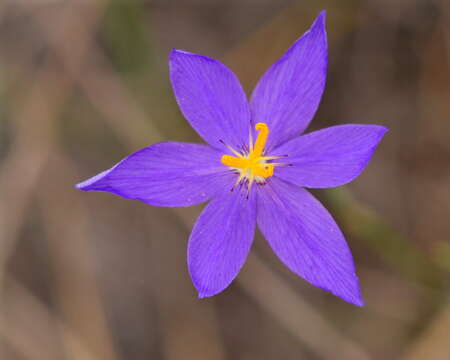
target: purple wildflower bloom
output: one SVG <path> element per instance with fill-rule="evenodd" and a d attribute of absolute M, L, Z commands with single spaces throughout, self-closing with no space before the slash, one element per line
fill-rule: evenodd
<path fill-rule="evenodd" d="M 311 27 L 263 76 L 256 87 L 249 102 L 236 76 L 226 66 L 214 59 L 179 50 L 172 50 L 169 61 L 171 81 L 177 101 L 184 116 L 208 145 L 168 142 L 152 145 L 129 156 L 110 169 L 77 185 L 78 189 L 110 192 L 129 199 L 137 199 L 154 206 L 183 207 L 209 201 L 196 223 L 190 236 L 188 247 L 188 269 L 200 297 L 212 296 L 224 290 L 238 274 L 249 252 L 257 225 L 275 253 L 288 268 L 314 285 L 330 292 L 355 305 L 363 306 L 362 299 L 351 253 L 339 228 L 329 213 L 305 188 L 324 188 L 342 185 L 351 181 L 362 172 L 387 129 L 376 125 L 347 125 L 335 126 L 299 136 L 307 127 L 317 110 L 325 85 L 327 66 L 327 43 L 325 25 L 325 12 L 322 12 Z"/>

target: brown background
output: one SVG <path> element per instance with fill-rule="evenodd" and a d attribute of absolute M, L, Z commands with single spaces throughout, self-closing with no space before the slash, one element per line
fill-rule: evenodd
<path fill-rule="evenodd" d="M 0 2 L 0 359 L 144 360 L 355 359 L 449 360 L 450 356 L 450 314 L 449 291 L 450 251 L 450 6 L 446 0 L 343 0 L 339 1 L 227 0 L 4 0 Z M 179 48 L 221 59 L 234 70 L 249 92 L 263 72 L 307 29 L 321 9 L 327 9 L 330 61 L 328 82 L 322 105 L 309 131 L 336 124 L 353 123 L 382 124 L 390 129 L 364 174 L 346 187 L 313 192 L 326 204 L 342 228 L 353 251 L 367 305 L 363 308 L 352 307 L 291 274 L 276 258 L 258 234 L 250 258 L 237 280 L 222 295 L 199 301 L 187 273 L 185 256 L 188 234 L 202 207 L 177 210 L 156 208 L 103 193 L 85 193 L 75 190 L 72 185 L 105 169 L 132 152 L 159 140 L 199 141 L 176 107 L 168 80 L 167 55 L 170 48 Z"/>

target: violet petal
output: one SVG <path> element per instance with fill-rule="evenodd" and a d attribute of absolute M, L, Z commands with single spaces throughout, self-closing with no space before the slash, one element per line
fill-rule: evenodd
<path fill-rule="evenodd" d="M 178 207 L 189 206 L 204 202 L 208 200 L 220 192 L 227 192 L 235 180 L 235 176 L 230 172 L 220 162 L 221 153 L 206 145 L 171 142 L 162 142 L 148 147 L 134 153 L 123 160 L 110 169 L 103 172 L 77 185 L 79 189 L 89 191 L 103 191 L 110 192 L 128 199 L 136 199 L 155 206 Z"/>
<path fill-rule="evenodd" d="M 290 49 L 277 61 L 269 69 L 260 80 L 252 95 L 251 101 L 252 121 L 256 123 L 261 122 L 268 124 L 271 133 L 265 150 L 269 150 L 301 134 L 311 121 L 319 105 L 325 85 L 327 66 L 327 43 L 325 25 L 325 12 L 322 11 L 310 29 L 292 45 Z"/>
<path fill-rule="evenodd" d="M 292 271 L 314 285 L 332 293 L 355 305 L 362 306 L 363 303 L 351 253 L 340 230 L 326 209 L 310 194 L 304 189 L 300 188 L 276 178 L 270 178 L 265 186 L 258 187 L 258 195 L 257 222 L 260 229 L 274 251 L 285 265 Z"/>
<path fill-rule="evenodd" d="M 256 208 L 255 193 L 251 192 L 248 200 L 246 194 L 237 189 L 233 192 L 227 192 L 211 201 L 202 212 L 195 225 L 189 240 L 188 255 L 188 262 L 189 272 L 200 298 L 212 296 L 224 290 L 238 274 L 246 259 L 253 240 L 256 221 Z"/>
<path fill-rule="evenodd" d="M 277 167 L 275 171 L 276 176 L 296 185 L 313 188 L 324 188 L 338 186 L 348 183 L 361 174 L 370 160 L 378 144 L 387 130 L 384 126 L 372 125 L 357 125 L 350 124 L 331 127 L 304 135 L 285 143 L 274 151 L 272 155 L 289 155 L 285 160 L 293 166 Z"/>
<path fill-rule="evenodd" d="M 207 57 L 179 50 L 173 50 L 170 55 L 169 63 L 171 80 L 176 99 L 182 112 L 191 125 L 205 141 L 215 148 L 222 148 L 221 140 L 235 149 L 240 149 L 243 145 L 248 144 L 250 124 L 250 113 L 247 98 L 238 80 L 232 71 L 218 61 Z"/>

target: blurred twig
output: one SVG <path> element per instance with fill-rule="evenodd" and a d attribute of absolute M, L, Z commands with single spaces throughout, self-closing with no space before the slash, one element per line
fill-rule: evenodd
<path fill-rule="evenodd" d="M 56 267 L 55 271 L 59 276 L 57 286 L 60 295 L 59 299 L 64 316 L 74 331 L 82 332 L 85 340 L 89 341 L 93 352 L 101 359 L 114 359 L 115 357 L 99 297 L 98 290 L 94 283 L 88 258 L 89 250 L 85 248 L 76 248 L 70 255 L 61 250 L 68 249 L 67 244 L 58 242 L 63 231 L 55 234 L 53 225 L 49 225 L 47 229 L 54 254 L 54 259 L 59 266 L 72 264 L 69 260 L 74 254 L 78 255 L 76 264 L 85 271 L 81 277 L 79 271 L 76 278 L 67 278 L 77 273 L 74 269 L 60 272 Z M 17 153 L 17 163 L 25 162 L 24 169 L 17 165 L 18 178 L 22 180 L 29 167 L 40 170 L 47 161 L 51 152 L 56 152 L 55 120 L 58 115 L 55 111 L 61 109 L 73 88 L 72 79 L 60 73 L 54 74 L 54 71 L 46 70 L 36 82 L 36 91 L 30 95 L 31 103 L 38 102 L 36 106 L 26 106 L 27 112 L 21 118 L 23 126 L 19 129 L 17 138 L 21 140 L 22 134 L 26 134 L 26 141 L 18 142 L 23 145 Z M 86 56 L 86 51 L 82 37 L 75 37 L 95 24 L 102 11 L 95 12 L 93 7 L 89 8 L 88 16 L 82 16 L 84 22 L 80 22 L 80 15 L 67 3 L 65 8 L 57 10 L 59 30 L 51 33 L 51 41 L 54 47 L 67 47 L 67 31 L 74 32 L 70 46 L 72 56 L 71 61 L 73 72 L 79 75 Z M 52 181 L 50 193 L 40 192 L 43 208 L 43 219 L 51 221 L 56 220 L 53 224 L 64 225 L 64 216 L 58 205 L 50 202 L 59 182 Z M 23 191 L 24 186 L 16 191 L 7 192 L 9 196 L 21 196 L 19 204 L 24 209 L 39 178 L 40 172 L 35 170 L 30 177 L 25 177 L 28 192 Z M 72 246 L 81 245 L 79 237 L 86 238 L 78 233 L 82 228 L 82 219 L 78 218 L 79 224 L 75 229 L 64 231 L 66 238 Z M 68 337 L 65 342 L 68 351 L 67 355 L 83 358 L 79 352 L 79 346 Z M 17 186 L 18 182 L 9 178 L 15 174 L 8 168 L 4 169 L 5 184 Z M 44 12 L 45 18 L 41 18 L 42 14 L 33 12 L 36 21 L 47 21 L 48 12 Z M 52 69 L 55 64 L 50 57 L 44 68 Z M 20 219 L 24 216 L 16 212 L 13 220 Z M 17 235 L 9 235 L 11 245 Z M 37 142 L 36 152 L 30 145 Z M 76 295 L 71 294 L 75 286 L 77 288 Z M 75 22 L 82 30 L 74 29 Z M 26 9 L 26 4 L 22 4 Z"/>
<path fill-rule="evenodd" d="M 268 267 L 258 256 L 253 253 L 248 258 L 246 267 L 239 277 L 239 282 L 252 299 L 276 319 L 297 338 L 311 349 L 322 359 L 335 359 L 338 353 L 340 358 L 348 360 L 370 360 L 369 354 L 358 345 L 340 333 L 316 311 L 314 307 L 305 301 L 291 288 L 289 284 Z"/>
<path fill-rule="evenodd" d="M 6 300 L 3 305 L 4 319 L 0 324 L 0 333 L 3 339 L 19 353 L 24 359 L 35 360 L 60 360 L 63 356 L 61 349 L 57 345 L 60 332 L 65 340 L 70 343 L 73 350 L 74 359 L 93 360 L 98 360 L 84 345 L 83 341 L 37 298 L 29 290 L 13 279 L 9 278 L 5 282 L 8 289 L 8 295 Z"/>
<path fill-rule="evenodd" d="M 399 270 L 405 275 L 417 282 L 435 289 L 440 287 L 447 276 L 443 271 L 430 261 L 428 257 L 387 224 L 384 220 L 373 211 L 357 201 L 347 189 L 340 188 L 326 190 L 329 199 L 340 221 L 345 229 L 354 236 L 365 241 L 365 244 L 369 246 L 371 250 L 376 252 L 393 267 Z"/>
<path fill-rule="evenodd" d="M 69 92 L 67 78 L 45 66 L 42 71 L 35 75 L 30 90 L 15 105 L 12 111 L 14 135 L 13 143 L 9 153 L 0 170 L 0 217 L 2 224 L 0 231 L 1 246 L 0 259 L 0 277 L 2 276 L 6 262 L 14 247 L 15 241 L 26 214 L 26 210 L 43 167 L 47 161 L 54 142 L 53 135 L 54 128 L 52 123 L 55 117 L 59 115 L 63 104 L 66 100 Z"/>
<path fill-rule="evenodd" d="M 77 42 L 83 46 L 83 54 L 89 53 L 90 66 L 83 67 L 83 74 L 79 70 L 79 61 L 74 61 L 74 51 L 72 44 L 68 44 L 66 40 L 67 36 L 61 35 L 55 38 L 53 26 L 44 18 L 38 19 L 40 25 L 50 42 L 51 49 L 61 62 L 67 74 L 76 85 L 83 91 L 87 98 L 102 115 L 104 120 L 124 143 L 133 148 L 146 146 L 160 137 L 155 128 L 149 125 L 149 117 L 139 106 L 121 79 L 115 72 L 111 64 L 95 43 L 95 36 L 93 32 L 92 25 L 96 25 L 95 22 L 90 26 L 81 26 L 78 22 L 79 16 L 71 17 L 72 27 L 68 27 L 77 37 Z M 96 0 L 96 11 L 100 15 L 99 5 L 106 6 L 105 0 Z M 84 11 L 89 14 L 89 21 L 93 23 L 91 6 Z M 134 126 L 129 126 L 131 121 Z M 99 66 L 91 66 L 95 64 Z"/>
<path fill-rule="evenodd" d="M 450 306 L 448 303 L 444 308 L 435 315 L 428 327 L 421 333 L 419 337 L 408 346 L 404 356 L 401 358 L 404 360 L 426 360 L 430 359 L 435 360 L 448 360 L 450 357 L 450 344 L 448 338 L 450 331 Z"/>
<path fill-rule="evenodd" d="M 68 159 L 61 157 L 59 149 L 55 148 L 55 154 L 51 157 L 51 161 L 46 173 L 53 181 L 49 183 L 42 177 L 41 190 L 38 195 L 38 202 L 49 244 L 49 250 L 56 281 L 56 294 L 64 321 L 74 332 L 78 332 L 86 347 L 90 348 L 97 359 L 112 360 L 116 358 L 112 339 L 108 329 L 96 279 L 89 233 L 87 212 L 75 191 L 67 191 L 67 186 L 75 176 Z M 78 355 L 78 345 L 74 348 L 70 338 L 64 338 L 68 356 L 74 359 L 83 358 Z"/>

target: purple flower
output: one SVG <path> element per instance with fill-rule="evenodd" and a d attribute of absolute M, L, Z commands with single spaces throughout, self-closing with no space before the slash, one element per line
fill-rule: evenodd
<path fill-rule="evenodd" d="M 351 181 L 361 173 L 387 129 L 377 125 L 339 125 L 299 136 L 307 127 L 317 110 L 325 85 L 327 66 L 327 43 L 325 25 L 325 12 L 322 12 L 311 27 L 261 78 L 249 101 L 234 73 L 217 60 L 183 51 L 172 50 L 169 61 L 171 81 L 177 101 L 184 116 L 208 145 L 171 142 L 158 143 L 132 154 L 111 168 L 77 185 L 78 189 L 110 192 L 129 199 L 137 199 L 154 206 L 183 207 L 209 201 L 196 223 L 190 236 L 188 247 L 188 269 L 200 297 L 212 296 L 224 290 L 238 274 L 249 252 L 257 225 L 275 253 L 288 268 L 314 285 L 330 292 L 353 304 L 363 306 L 362 299 L 351 253 L 339 228 L 329 213 L 305 188 L 324 188 L 342 185 Z"/>

